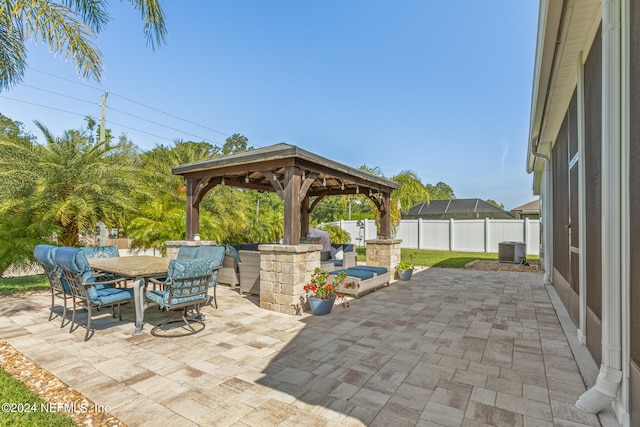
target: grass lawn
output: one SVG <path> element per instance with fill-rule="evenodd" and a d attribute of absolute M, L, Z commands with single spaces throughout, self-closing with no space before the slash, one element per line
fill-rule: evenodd
<path fill-rule="evenodd" d="M 401 260 L 410 262 L 417 266 L 443 267 L 446 268 L 462 268 L 468 263 L 475 260 L 493 260 L 497 261 L 498 257 L 498 253 L 470 252 L 444 251 L 437 250 L 407 249 L 402 248 L 401 251 Z M 364 247 L 357 247 L 358 261 L 366 262 L 366 252 Z M 526 261 L 533 262 L 539 262 L 539 257 L 535 256 L 528 256 Z"/>
<path fill-rule="evenodd" d="M 2 404 L 2 410 L 0 413 L 0 425 L 7 426 L 77 426 L 72 420 L 61 412 L 55 412 L 57 407 L 48 404 L 37 395 L 33 393 L 20 381 L 16 379 L 0 367 L 0 401 Z"/>
<path fill-rule="evenodd" d="M 49 408 L 46 402 L 22 383 L 0 367 L 0 402 L 4 405 L 0 413 L 0 425 L 41 426 L 77 426 L 70 418 L 59 412 L 53 412 L 55 408 Z M 50 288 L 46 276 L 41 275 L 16 278 L 0 278 L 0 296 L 29 291 L 46 291 Z M 53 410 L 47 413 L 48 408 Z"/>
<path fill-rule="evenodd" d="M 22 292 L 32 291 L 49 290 L 49 284 L 48 280 L 44 274 L 41 275 L 37 275 L 13 278 L 0 278 L 0 295 L 5 295 Z"/>

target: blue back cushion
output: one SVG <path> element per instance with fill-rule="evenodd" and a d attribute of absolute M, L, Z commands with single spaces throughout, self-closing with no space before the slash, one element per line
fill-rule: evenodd
<path fill-rule="evenodd" d="M 50 283 L 54 288 L 59 289 L 61 284 L 65 293 L 70 294 L 70 289 L 68 284 L 66 281 L 62 281 L 59 275 L 60 271 L 59 267 L 55 264 L 54 255 L 58 248 L 54 246 L 46 244 L 39 244 L 34 249 L 34 257 L 38 263 L 40 263 L 43 267 Z"/>
<path fill-rule="evenodd" d="M 216 265 L 213 259 L 209 258 L 196 258 L 189 260 L 176 259 L 170 261 L 168 272 L 167 281 L 202 276 L 209 274 Z"/>
<path fill-rule="evenodd" d="M 83 247 L 81 248 L 84 252 L 87 259 L 100 258 L 106 258 L 119 257 L 119 251 L 116 245 L 108 245 L 107 246 L 103 246 Z"/>
<path fill-rule="evenodd" d="M 70 247 L 59 247 L 54 253 L 54 261 L 57 266 L 64 271 L 68 272 L 79 277 L 83 283 L 94 283 L 93 272 L 89 264 L 84 251 L 78 248 Z M 104 285 L 96 285 L 88 288 L 89 297 L 95 300 L 98 296 L 96 290 L 104 288 Z M 64 285 L 69 286 L 63 276 L 62 280 Z"/>
<path fill-rule="evenodd" d="M 189 260 L 182 260 L 176 259 L 170 261 L 168 272 L 167 282 L 182 279 L 187 279 L 195 277 L 204 276 L 211 273 L 212 268 L 216 266 L 212 258 L 197 258 Z M 185 296 L 181 285 L 190 285 L 182 282 L 178 282 L 171 287 L 163 291 L 147 291 L 147 297 L 156 302 L 162 307 L 166 307 L 170 304 L 178 304 L 197 300 L 203 297 L 197 295 Z M 206 291 L 207 285 L 203 285 L 198 288 L 203 295 Z"/>
<path fill-rule="evenodd" d="M 55 246 L 46 244 L 39 244 L 34 248 L 34 252 L 33 254 L 36 261 L 46 268 L 52 269 L 56 267 L 53 258 L 53 252 L 56 248 Z"/>
<path fill-rule="evenodd" d="M 178 252 L 177 259 L 192 259 L 196 258 L 196 255 L 199 248 L 195 246 L 181 246 Z"/>
<path fill-rule="evenodd" d="M 215 265 L 221 265 L 225 255 L 226 250 L 225 246 L 200 246 L 196 254 L 196 258 L 212 258 L 217 264 Z"/>

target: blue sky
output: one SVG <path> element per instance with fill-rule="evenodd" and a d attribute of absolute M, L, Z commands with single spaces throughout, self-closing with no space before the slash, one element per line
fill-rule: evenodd
<path fill-rule="evenodd" d="M 117 136 L 123 133 L 143 150 L 179 139 L 205 141 L 220 145 L 235 132 L 246 136 L 252 146 L 260 147 L 285 142 L 351 166 L 378 166 L 388 178 L 406 169 L 415 171 L 424 183 L 449 183 L 458 198 L 494 199 L 509 209 L 533 200 L 532 179 L 525 169 L 538 7 L 538 0 L 466 0 L 458 2 L 427 0 L 311 0 L 163 1 L 168 30 L 167 44 L 154 51 L 146 44 L 139 15 L 127 2 L 111 1 L 112 20 L 97 42 L 107 66 L 101 82 L 81 80 L 70 63 L 50 54 L 46 45 L 29 44 L 28 69 L 23 84 L 0 93 L 0 113 L 24 123 L 27 130 L 42 138 L 32 121 L 39 120 L 55 134 L 84 126 L 83 116 L 100 117 L 100 94 L 107 92 L 106 124 Z"/>

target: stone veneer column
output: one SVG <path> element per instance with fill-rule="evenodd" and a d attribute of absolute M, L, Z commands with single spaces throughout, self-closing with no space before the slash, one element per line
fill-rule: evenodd
<path fill-rule="evenodd" d="M 264 244 L 259 246 L 260 256 L 260 308 L 288 314 L 301 314 L 304 309 L 304 303 L 300 298 L 304 293 L 303 287 L 310 281 L 311 275 L 316 267 L 320 267 L 320 257 L 321 245 L 290 245 Z"/>
<path fill-rule="evenodd" d="M 401 256 L 401 250 L 400 245 L 402 241 L 401 239 L 375 239 L 375 240 L 366 240 L 366 264 L 370 266 L 378 266 L 387 268 L 389 271 L 390 279 L 396 278 L 395 277 L 396 266 L 399 264 Z"/>
<path fill-rule="evenodd" d="M 218 242 L 207 240 L 192 241 L 182 240 L 178 240 L 174 241 L 165 241 L 167 252 L 166 257 L 170 259 L 176 259 L 178 253 L 181 246 L 216 246 Z"/>

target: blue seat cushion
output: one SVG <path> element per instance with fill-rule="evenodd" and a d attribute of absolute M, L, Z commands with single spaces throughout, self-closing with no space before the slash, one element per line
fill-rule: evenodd
<path fill-rule="evenodd" d="M 172 290 L 170 295 L 167 291 L 150 290 L 146 292 L 146 297 L 147 299 L 156 303 L 162 308 L 168 307 L 174 305 L 186 303 L 193 301 L 198 301 L 202 300 L 205 290 L 204 286 L 200 288 L 201 294 L 193 295 L 186 297 L 181 297 L 180 294 L 181 290 L 179 289 Z"/>
<path fill-rule="evenodd" d="M 358 278 L 362 280 L 366 280 L 374 277 L 375 275 L 373 272 L 349 268 L 347 269 L 335 270 L 329 273 L 330 275 L 334 275 L 340 273 L 340 272 L 344 272 L 349 276 Z"/>
<path fill-rule="evenodd" d="M 98 305 L 106 305 L 133 299 L 134 297 L 133 289 L 115 288 L 102 288 L 96 290 L 96 298 L 91 297 L 91 302 Z"/>
<path fill-rule="evenodd" d="M 370 266 L 366 266 L 362 265 L 364 266 L 358 266 L 350 267 L 350 269 L 353 269 L 367 271 L 375 273 L 376 275 L 380 275 L 388 272 L 388 269 L 384 267 Z"/>

